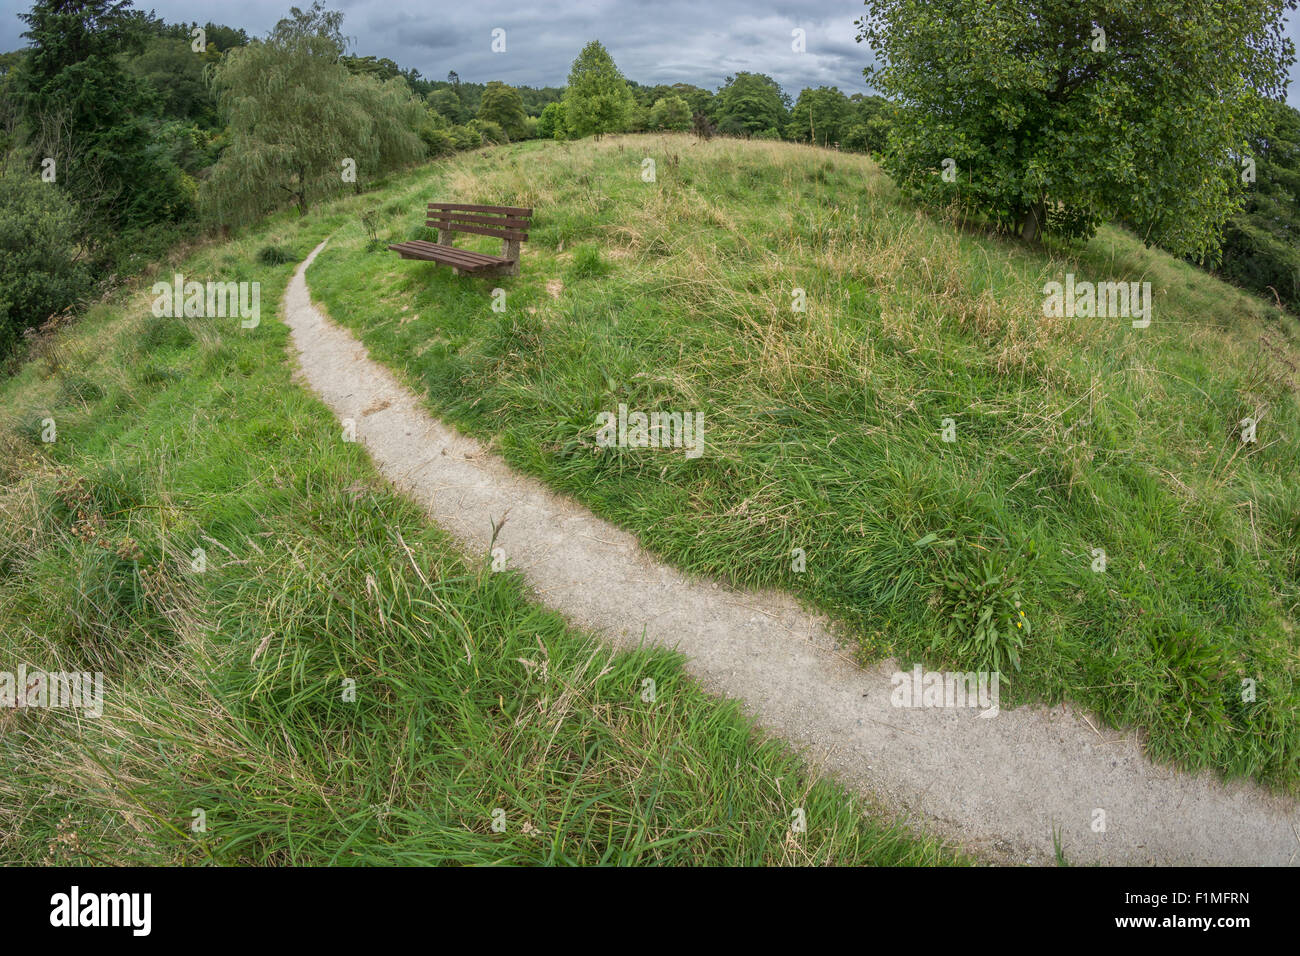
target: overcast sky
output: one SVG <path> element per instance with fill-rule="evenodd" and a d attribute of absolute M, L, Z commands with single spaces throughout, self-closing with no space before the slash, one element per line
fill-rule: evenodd
<path fill-rule="evenodd" d="M 345 11 L 344 32 L 355 41 L 351 52 L 391 58 L 403 67 L 415 67 L 430 79 L 442 79 L 453 69 L 466 81 L 483 82 L 496 78 L 515 85 L 563 86 L 571 63 L 585 42 L 596 37 L 604 43 L 625 75 L 643 84 L 689 82 L 715 90 L 727 75 L 746 70 L 771 74 L 794 97 L 804 86 L 837 86 L 847 94 L 867 91 L 861 70 L 869 59 L 869 49 L 856 43 L 853 22 L 864 9 L 859 0 L 551 0 L 503 3 L 491 0 L 330 0 L 327 6 Z M 212 21 L 245 28 L 252 36 L 264 35 L 292 5 L 307 7 L 312 0 L 137 0 L 136 8 L 151 9 L 170 22 Z M 0 0 L 0 51 L 25 46 L 16 14 L 30 7 L 30 0 Z M 1300 109 L 1300 70 L 1294 67 L 1287 101 Z M 795 53 L 791 47 L 794 28 L 806 31 L 806 53 Z M 492 53 L 492 31 L 505 30 L 505 53 Z M 1287 29 L 1300 46 L 1300 19 L 1293 16 Z"/>

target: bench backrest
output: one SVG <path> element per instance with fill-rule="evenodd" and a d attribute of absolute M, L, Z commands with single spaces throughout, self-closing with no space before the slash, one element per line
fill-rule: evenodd
<path fill-rule="evenodd" d="M 527 241 L 532 208 L 444 203 L 429 203 L 426 225 L 449 232 L 464 232 L 491 236 L 514 242 Z"/>

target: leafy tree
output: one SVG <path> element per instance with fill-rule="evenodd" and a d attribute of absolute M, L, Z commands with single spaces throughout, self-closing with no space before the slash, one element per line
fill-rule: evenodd
<path fill-rule="evenodd" d="M 565 115 L 568 132 L 578 138 L 594 134 L 598 140 L 603 134 L 622 130 L 626 124 L 633 104 L 633 98 L 626 81 L 609 54 L 599 41 L 593 40 L 586 45 L 572 65 L 564 98 Z"/>
<path fill-rule="evenodd" d="M 453 124 L 463 123 L 470 118 L 454 89 L 448 86 L 431 90 L 426 99 L 429 106 Z"/>
<path fill-rule="evenodd" d="M 839 142 L 844 139 L 853 118 L 853 109 L 848 99 L 835 87 L 820 87 L 816 90 L 807 88 L 801 92 L 792 111 L 787 130 L 788 137 L 799 141 L 812 142 L 823 146 Z"/>
<path fill-rule="evenodd" d="M 413 97 L 403 78 L 380 80 L 372 76 L 352 74 L 339 60 L 344 48 L 340 13 L 324 10 L 318 1 L 307 12 L 293 7 L 289 18 L 281 19 L 267 39 L 228 53 L 212 79 L 229 129 L 230 141 L 202 191 L 205 208 L 219 221 L 246 221 L 275 207 L 277 201 L 289 196 L 303 213 L 315 197 L 346 187 L 347 160 L 354 161 L 358 188 L 363 178 L 420 158 L 426 150 L 417 132 L 427 120 L 423 104 Z"/>
<path fill-rule="evenodd" d="M 77 252 L 75 211 L 63 193 L 32 174 L 11 172 L 0 176 L 0 355 L 8 352 L 25 329 L 37 326 L 49 316 L 76 302 L 89 288 L 89 277 L 84 263 L 79 260 Z"/>
<path fill-rule="evenodd" d="M 493 122 L 503 129 L 506 135 L 511 139 L 518 139 L 523 136 L 526 116 L 522 99 L 518 90 L 499 81 L 492 81 L 487 84 L 479 104 L 478 119 Z"/>
<path fill-rule="evenodd" d="M 525 86 L 517 87 L 523 101 L 525 111 L 529 116 L 538 117 L 546 106 L 559 100 L 563 94 L 563 89 L 554 87 L 533 88 Z"/>
<path fill-rule="evenodd" d="M 671 89 L 673 94 L 681 97 L 687 104 L 693 116 L 697 112 L 708 112 L 711 107 L 713 96 L 711 91 L 687 83 L 678 83 L 672 85 Z"/>
<path fill-rule="evenodd" d="M 900 112 L 891 133 L 887 166 L 900 184 L 924 201 L 959 201 L 1034 240 L 1043 230 L 1074 237 L 1091 236 L 1099 223 L 1127 212 L 1147 238 L 1179 253 L 1205 254 L 1215 247 L 1220 226 L 1240 207 L 1240 181 L 1229 157 L 1245 150 L 1247 136 L 1262 120 L 1262 97 L 1282 89 L 1295 46 L 1283 37 L 1281 13 L 1297 0 L 1180 0 L 1176 15 L 1166 0 L 1111 0 L 1099 6 L 1061 0 L 865 0 L 869 13 L 858 21 L 858 40 L 869 42 L 877 62 L 864 71 L 871 84 L 894 99 Z M 940 166 L 956 171 L 955 183 L 938 174 Z"/>
<path fill-rule="evenodd" d="M 219 60 L 220 55 L 214 51 L 210 61 L 205 55 L 195 53 L 189 40 L 163 36 L 152 39 L 141 54 L 127 61 L 128 68 L 149 87 L 158 101 L 163 116 L 172 119 L 193 121 L 209 129 L 217 127 L 216 101 L 203 74 L 207 63 Z"/>
<path fill-rule="evenodd" d="M 1249 155 L 1255 166 L 1256 181 L 1249 189 L 1249 197 L 1243 211 L 1229 221 L 1225 230 L 1221 264 L 1218 271 L 1233 282 L 1272 298 L 1275 292 L 1281 303 L 1294 311 L 1300 311 L 1300 113 L 1282 102 L 1270 100 L 1267 107 L 1269 122 L 1266 131 L 1252 138 Z"/>
<path fill-rule="evenodd" d="M 767 130 L 779 130 L 785 127 L 788 113 L 788 98 L 774 79 L 762 74 L 743 72 L 728 77 L 714 99 L 714 117 L 720 131 L 733 135 L 754 135 Z"/>
<path fill-rule="evenodd" d="M 566 123 L 563 103 L 558 101 L 549 103 L 542 111 L 539 120 L 537 133 L 540 138 L 548 139 L 552 138 L 561 139 L 565 137 Z"/>
<path fill-rule="evenodd" d="M 880 96 L 855 94 L 849 98 L 853 112 L 840 141 L 843 148 L 852 151 L 879 154 L 886 148 L 889 131 L 892 125 L 892 105 Z"/>
<path fill-rule="evenodd" d="M 377 58 L 371 54 L 366 56 L 347 56 L 341 57 L 341 61 L 353 74 L 368 75 L 381 80 L 393 79 L 401 76 L 402 72 L 398 64 L 389 58 Z"/>
<path fill-rule="evenodd" d="M 33 135 L 36 154 L 54 159 L 58 185 L 76 202 L 95 213 L 91 218 L 102 238 L 108 228 L 180 219 L 191 211 L 178 171 L 153 144 L 149 124 L 153 103 L 142 81 L 123 67 L 120 55 L 138 53 L 148 35 L 148 21 L 129 9 L 130 0 L 37 0 L 30 12 L 18 15 L 29 28 L 23 35 L 32 45 L 13 82 L 13 94 Z"/>
<path fill-rule="evenodd" d="M 688 104 L 681 96 L 671 95 L 656 100 L 650 110 L 649 123 L 651 128 L 681 131 L 690 130 L 692 115 Z"/>

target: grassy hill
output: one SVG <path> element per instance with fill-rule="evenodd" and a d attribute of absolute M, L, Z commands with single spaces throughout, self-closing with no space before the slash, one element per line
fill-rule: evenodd
<path fill-rule="evenodd" d="M 869 159 L 790 145 L 639 135 L 572 144 L 532 143 L 460 156 L 298 217 L 280 216 L 230 241 L 177 252 L 159 275 L 262 282 L 263 321 L 152 318 L 147 281 L 53 337 L 0 393 L 0 665 L 106 672 L 107 713 L 96 721 L 62 711 L 0 713 L 0 860 L 73 862 L 947 862 L 951 852 L 884 824 L 683 678 L 678 660 L 656 653 L 613 656 L 533 603 L 514 577 L 452 553 L 447 538 L 389 490 L 321 404 L 293 380 L 285 330 L 272 313 L 294 265 L 264 263 L 335 237 L 308 275 L 315 296 L 458 427 L 491 440 L 510 462 L 578 498 L 678 566 L 743 584 L 785 587 L 837 617 L 867 662 L 889 654 L 967 670 L 991 659 L 967 622 L 1025 612 L 1005 700 L 1078 700 L 1117 725 L 1143 727 L 1156 756 L 1297 789 L 1300 712 L 1295 625 L 1300 576 L 1296 328 L 1277 311 L 1110 228 L 1083 249 L 1032 250 L 908 207 Z M 382 244 L 422 233 L 423 202 L 438 198 L 536 207 L 520 277 L 480 281 L 395 257 Z M 1072 272 L 1082 279 L 1152 281 L 1155 320 L 1044 318 L 1042 285 Z M 705 415 L 705 453 L 596 447 L 596 414 L 620 405 Z M 808 834 L 788 832 L 792 807 L 807 809 Z M 1243 417 L 1259 418 L 1257 444 L 1239 441 Z M 659 706 L 640 701 L 643 677 L 657 680 Z M 508 808 L 504 835 L 490 828 L 496 807 Z M 41 441 L 44 418 L 57 421 L 57 442 Z M 357 681 L 357 703 L 340 699 L 344 679 Z M 207 812 L 207 833 L 192 832 L 193 810 Z M 656 159 L 656 182 L 642 181 L 643 158 Z"/>
<path fill-rule="evenodd" d="M 1154 756 L 1294 789 L 1300 777 L 1300 708 L 1295 621 L 1300 595 L 1300 354 L 1295 323 L 1279 311 L 1110 227 L 1084 247 L 1029 248 L 909 206 L 870 159 L 786 144 L 633 135 L 571 144 L 534 143 L 462 157 L 428 169 L 371 203 L 381 241 L 370 243 L 358 222 L 342 230 L 308 275 L 315 295 L 445 416 L 470 433 L 493 439 L 506 459 L 576 497 L 682 568 L 746 585 L 787 587 L 842 621 L 868 661 L 889 654 L 967 670 L 1003 662 L 1013 700 L 1080 701 L 1113 724 L 1145 729 Z M 435 199 L 531 206 L 537 211 L 520 278 L 477 281 L 382 251 L 383 242 L 424 234 L 421 202 Z M 699 459 L 663 449 L 599 449 L 596 415 L 623 403 L 633 410 L 703 413 L 707 449 Z M 1147 329 L 1125 319 L 1045 317 L 1044 283 L 1077 280 L 1151 282 L 1155 315 Z M 995 642 L 975 633 L 985 609 L 1001 625 Z M 494 252 L 498 241 L 461 236 L 458 244 Z M 1244 418 L 1258 420 L 1256 443 L 1240 440 Z M 504 311 L 493 311 L 493 287 L 506 290 Z M 805 551 L 806 571 L 794 570 L 793 549 Z M 655 182 L 642 179 L 645 158 L 654 159 Z M 944 419 L 955 425 L 955 442 L 942 440 Z M 795 289 L 805 290 L 806 311 L 795 310 Z"/>
<path fill-rule="evenodd" d="M 705 698 L 672 655 L 656 652 L 613 654 L 531 601 L 513 573 L 491 573 L 487 556 L 461 557 L 416 507 L 392 493 L 324 406 L 293 379 L 287 332 L 274 313 L 295 262 L 322 238 L 354 221 L 362 200 L 352 199 L 302 220 L 282 216 L 233 241 L 177 253 L 159 274 L 262 282 L 261 325 L 242 330 L 239 319 L 155 319 L 146 279 L 136 292 L 92 308 L 80 323 L 41 343 L 34 358 L 0 391 L 0 670 L 103 671 L 106 709 L 97 720 L 72 710 L 0 709 L 0 862 L 35 864 L 381 864 L 385 863 L 928 864 L 962 861 L 935 842 L 880 821 L 880 813 L 814 775 L 783 746 L 758 736 L 734 704 Z M 804 810 L 808 832 L 791 833 L 794 809 Z M 46 418 L 55 421 L 56 441 L 42 442 Z M 656 682 L 655 700 L 642 700 L 646 679 Z"/>

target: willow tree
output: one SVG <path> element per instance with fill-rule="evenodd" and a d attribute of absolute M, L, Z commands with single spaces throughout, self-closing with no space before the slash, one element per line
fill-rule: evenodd
<path fill-rule="evenodd" d="M 342 13 L 324 10 L 318 2 L 306 11 L 292 7 L 291 16 L 280 21 L 266 39 L 230 52 L 213 71 L 212 80 L 231 139 L 200 194 L 206 210 L 221 223 L 251 220 L 289 199 L 304 214 L 313 200 L 424 156 L 418 129 L 425 120 L 424 107 L 401 78 L 387 80 L 351 73 L 340 60 L 346 44 L 341 32 Z"/>
<path fill-rule="evenodd" d="M 1294 60 L 1294 45 L 1283 36 L 1283 12 L 1297 0 L 1109 0 L 1095 5 L 1069 0 L 865 0 L 869 13 L 858 21 L 858 40 L 869 42 L 877 61 L 865 71 L 869 83 L 894 100 L 898 108 L 885 161 L 899 183 L 925 201 L 965 205 L 1033 240 L 1043 232 L 1086 238 L 1104 221 L 1122 218 L 1174 253 L 1202 256 L 1217 248 L 1221 226 L 1243 203 L 1249 139 L 1263 118 L 1263 100 L 1284 90 L 1287 68 Z"/>

